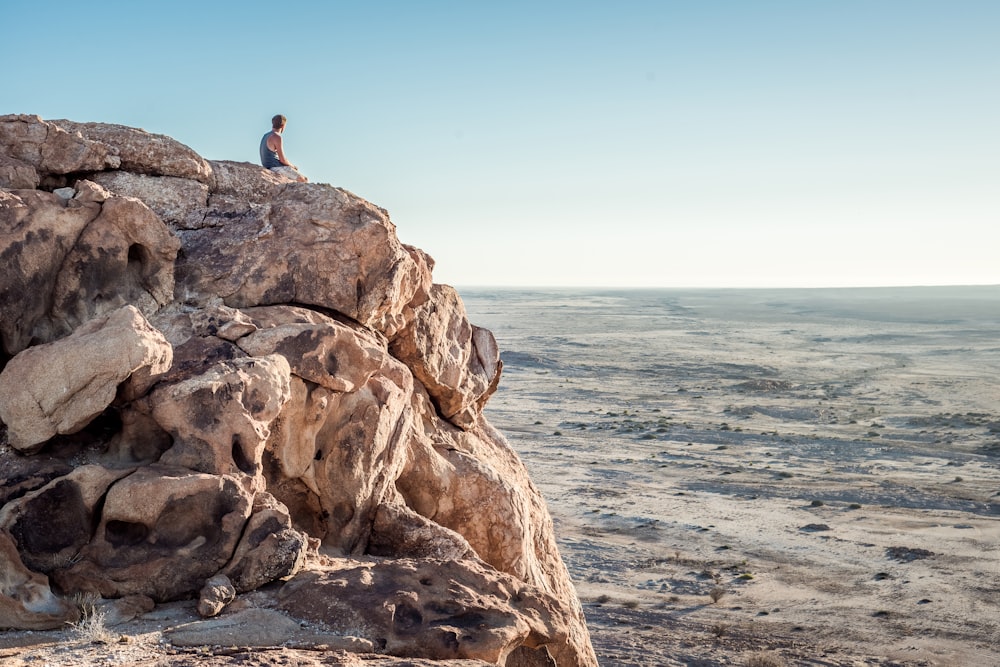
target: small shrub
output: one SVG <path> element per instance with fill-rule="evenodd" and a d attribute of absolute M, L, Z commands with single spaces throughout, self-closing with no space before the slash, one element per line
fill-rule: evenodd
<path fill-rule="evenodd" d="M 752 580 L 754 579 L 754 575 L 750 573 L 743 573 L 738 576 L 737 579 L 743 581 L 747 581 Z"/>
<path fill-rule="evenodd" d="M 810 505 L 813 507 L 821 507 L 825 505 L 824 501 L 817 499 L 815 499 L 811 501 Z"/>
<path fill-rule="evenodd" d="M 80 613 L 80 620 L 71 625 L 81 639 L 97 644 L 108 644 L 118 640 L 118 636 L 108 629 L 105 623 L 106 619 L 105 612 L 97 607 L 100 597 L 91 594 L 82 594 L 75 597 L 74 601 Z"/>
<path fill-rule="evenodd" d="M 851 503 L 848 507 L 853 510 L 861 509 L 862 505 L 859 503 Z"/>
<path fill-rule="evenodd" d="M 629 609 L 637 609 L 640 605 L 639 601 L 633 600 L 630 600 L 623 602 L 623 606 Z"/>
<path fill-rule="evenodd" d="M 599 604 L 604 604 L 610 601 L 611 599 L 609 595 L 603 594 L 596 598 L 596 602 Z"/>
<path fill-rule="evenodd" d="M 710 630 L 715 637 L 720 638 L 727 633 L 729 628 L 727 624 L 719 623 L 712 626 Z"/>
<path fill-rule="evenodd" d="M 786 662 L 779 656 L 773 653 L 765 652 L 761 652 L 750 655 L 745 663 L 745 667 L 786 667 Z"/>
<path fill-rule="evenodd" d="M 709 596 L 713 603 L 716 603 L 726 594 L 725 590 L 719 587 L 713 587 L 709 592 Z"/>

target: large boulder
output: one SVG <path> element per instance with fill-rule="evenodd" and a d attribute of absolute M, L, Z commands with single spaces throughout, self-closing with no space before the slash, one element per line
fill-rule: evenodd
<path fill-rule="evenodd" d="M 0 152 L 29 165 L 39 172 L 46 174 L 66 174 L 119 168 L 123 162 L 110 145 L 84 137 L 76 131 L 66 129 L 55 122 L 45 121 L 34 115 L 0 115 Z"/>
<path fill-rule="evenodd" d="M 11 628 L 38 630 L 56 627 L 78 620 L 79 614 L 75 606 L 68 600 L 54 594 L 46 576 L 28 569 L 22 562 L 16 545 L 8 535 L 0 531 L 0 629 Z"/>
<path fill-rule="evenodd" d="M 267 641 L 317 642 L 349 651 L 406 656 L 405 664 L 488 664 L 524 667 L 593 667 L 596 663 L 579 601 L 557 550 L 551 518 L 517 455 L 481 412 L 500 379 L 499 350 L 491 333 L 470 323 L 457 290 L 432 283 L 433 258 L 400 241 L 386 211 L 338 187 L 288 182 L 253 164 L 206 160 L 171 138 L 117 125 L 43 120 L 35 116 L 0 116 L 0 406 L 0 627 L 48 629 L 76 619 L 73 594 L 99 594 L 122 608 L 184 598 L 197 599 L 200 613 L 214 618 L 169 634 L 179 644 L 231 640 L 268 625 Z"/>
<path fill-rule="evenodd" d="M 134 376 L 149 378 L 166 370 L 171 362 L 172 348 L 163 336 L 149 325 L 137 308 L 128 305 L 105 317 L 90 321 L 65 339 L 26 349 L 11 359 L 0 374 L 0 419 L 6 424 L 8 443 L 16 450 L 31 453 L 56 434 L 75 434 L 106 409 L 115 398 L 119 385 Z"/>
<path fill-rule="evenodd" d="M 51 121 L 56 126 L 81 137 L 85 140 L 107 146 L 120 160 L 119 169 L 136 173 L 190 179 L 209 184 L 212 179 L 212 169 L 208 162 L 189 147 L 168 136 L 147 132 L 142 129 L 113 124 L 89 122 L 77 122 L 63 119 Z"/>
<path fill-rule="evenodd" d="M 158 217 L 140 200 L 113 196 L 92 182 L 80 181 L 68 197 L 35 190 L 0 191 L 0 259 L 6 268 L 0 277 L 0 341 L 6 354 L 13 355 L 32 344 L 50 342 L 65 335 L 88 320 L 130 304 L 149 316 L 173 299 L 174 263 L 180 244 Z"/>
<path fill-rule="evenodd" d="M 409 324 L 392 339 L 391 352 L 409 366 L 430 394 L 442 416 L 460 426 L 470 426 L 498 384 L 501 368 L 499 349 L 491 332 L 469 324 L 464 306 L 456 290 L 447 285 L 434 285 L 424 301 L 411 309 Z"/>
<path fill-rule="evenodd" d="M 78 553 L 73 562 L 49 573 L 64 591 L 97 593 L 108 598 L 139 594 L 161 601 L 176 599 L 200 590 L 204 582 L 224 567 L 236 549 L 253 506 L 253 498 L 236 477 L 198 473 L 185 469 L 154 464 L 140 469 L 111 486 L 107 492 L 94 536 Z"/>
<path fill-rule="evenodd" d="M 40 183 L 40 178 L 36 169 L 30 164 L 8 156 L 0 154 L 0 188 L 17 189 L 36 189 Z"/>
<path fill-rule="evenodd" d="M 177 265 L 178 287 L 189 300 L 219 298 L 233 308 L 296 303 L 336 311 L 367 326 L 384 331 L 398 326 L 401 311 L 425 281 L 428 269 L 401 245 L 395 235 L 395 228 L 384 211 L 343 190 L 320 184 L 300 184 L 280 190 L 266 207 L 245 205 L 227 212 L 226 224 L 178 231 L 185 250 Z"/>
<path fill-rule="evenodd" d="M 220 363 L 203 373 L 176 383 L 162 384 L 149 396 L 152 417 L 171 437 L 173 445 L 160 457 L 160 462 L 210 474 L 258 477 L 262 471 L 262 456 L 265 444 L 270 434 L 270 424 L 290 397 L 290 373 L 287 361 L 280 354 L 256 358 L 241 358 Z"/>
<path fill-rule="evenodd" d="M 209 192 L 209 186 L 196 180 L 167 176 L 153 176 L 125 171 L 110 171 L 97 173 L 90 176 L 91 180 L 116 195 L 140 199 L 168 225 L 184 228 L 192 228 L 200 226 L 205 218 Z"/>
<path fill-rule="evenodd" d="M 478 659 L 502 666 L 510 654 L 521 647 L 533 648 L 564 644 L 569 619 L 565 617 L 558 601 L 512 577 L 497 572 L 474 560 L 420 560 L 398 559 L 384 562 L 339 561 L 331 572 L 310 572 L 299 574 L 279 592 L 280 608 L 297 618 L 322 624 L 336 633 L 356 636 L 367 639 L 390 655 L 421 657 L 439 660 Z"/>

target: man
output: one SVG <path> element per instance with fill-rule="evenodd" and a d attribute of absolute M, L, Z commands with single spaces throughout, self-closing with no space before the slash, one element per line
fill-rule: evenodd
<path fill-rule="evenodd" d="M 272 117 L 272 130 L 263 136 L 260 145 L 260 154 L 262 165 L 266 168 L 284 177 L 301 182 L 308 182 L 307 178 L 300 173 L 295 165 L 291 164 L 286 158 L 283 151 L 282 133 L 285 128 L 287 121 L 286 117 L 279 114 Z"/>

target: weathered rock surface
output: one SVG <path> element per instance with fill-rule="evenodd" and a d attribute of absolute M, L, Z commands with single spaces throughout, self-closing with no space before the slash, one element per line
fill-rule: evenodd
<path fill-rule="evenodd" d="M 475 658 L 502 665 L 509 654 L 521 647 L 532 649 L 547 644 L 564 645 L 568 618 L 556 600 L 512 577 L 501 574 L 473 560 L 398 559 L 374 563 L 340 562 L 331 571 L 302 573 L 283 587 L 278 595 L 280 608 L 296 617 L 324 625 L 335 633 L 366 638 L 389 655 L 403 655 L 443 660 Z"/>
<path fill-rule="evenodd" d="M 52 341 L 66 335 L 86 321 L 130 304 L 149 316 L 174 299 L 174 261 L 181 244 L 152 211 L 138 200 L 115 197 L 92 182 L 82 181 L 76 184 L 75 196 L 67 200 L 55 194 L 37 190 L 0 190 L 0 257 L 5 269 L 0 276 L 0 339 L 5 355 L 14 355 L 30 345 Z"/>
<path fill-rule="evenodd" d="M 0 419 L 6 424 L 8 444 L 16 450 L 30 453 L 55 435 L 76 433 L 108 407 L 114 399 L 119 386 L 134 375 L 145 378 L 145 384 L 151 384 L 150 378 L 169 369 L 172 357 L 172 349 L 162 334 L 151 326 L 134 306 L 125 306 L 109 315 L 91 320 L 62 340 L 29 348 L 14 357 L 0 372 Z"/>
<path fill-rule="evenodd" d="M 286 182 L 251 164 L 206 160 L 173 139 L 122 126 L 42 120 L 36 116 L 0 116 L 0 389 L 0 628 L 47 628 L 77 619 L 72 594 L 97 594 L 124 618 L 171 599 L 196 599 L 206 620 L 170 633 L 176 644 L 287 642 L 411 659 L 393 664 L 596 665 L 580 606 L 557 551 L 550 515 L 517 456 L 481 414 L 500 377 L 499 351 L 491 333 L 470 324 L 457 291 L 432 282 L 433 259 L 420 250 L 400 243 L 387 212 L 340 188 Z M 256 610 L 239 603 L 244 595 L 254 595 Z"/>

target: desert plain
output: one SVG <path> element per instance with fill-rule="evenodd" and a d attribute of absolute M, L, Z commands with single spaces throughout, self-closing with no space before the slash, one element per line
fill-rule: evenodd
<path fill-rule="evenodd" d="M 549 503 L 561 549 L 583 604 L 601 665 L 895 665 L 1000 666 L 1000 288 L 984 287 L 828 290 L 575 291 L 571 290 L 465 291 L 470 320 L 493 330 L 503 351 L 504 379 L 485 413 L 518 450 Z"/>

